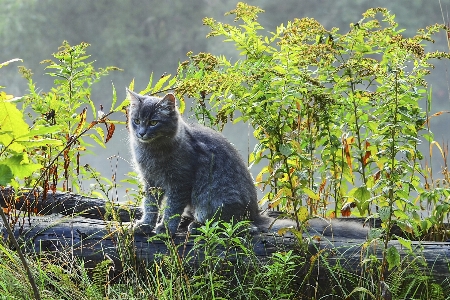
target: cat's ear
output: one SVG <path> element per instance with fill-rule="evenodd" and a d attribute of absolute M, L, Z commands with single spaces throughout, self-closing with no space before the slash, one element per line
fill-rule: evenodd
<path fill-rule="evenodd" d="M 176 100 L 175 96 L 171 93 L 169 93 L 162 99 L 161 103 L 163 103 L 169 108 L 172 110 L 174 110 L 176 106 Z"/>
<path fill-rule="evenodd" d="M 141 96 L 138 94 L 132 91 L 127 88 L 126 90 L 127 94 L 127 98 L 130 100 L 130 104 L 132 105 L 136 105 L 142 102 Z"/>

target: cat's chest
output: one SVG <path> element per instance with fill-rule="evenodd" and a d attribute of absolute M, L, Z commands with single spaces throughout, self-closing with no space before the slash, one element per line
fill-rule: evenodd
<path fill-rule="evenodd" d="M 135 157 L 139 168 L 145 177 L 150 178 L 175 178 L 189 176 L 194 174 L 196 170 L 197 158 L 195 154 L 185 148 L 180 148 L 162 151 L 153 151 L 143 148 L 139 149 L 136 149 Z"/>

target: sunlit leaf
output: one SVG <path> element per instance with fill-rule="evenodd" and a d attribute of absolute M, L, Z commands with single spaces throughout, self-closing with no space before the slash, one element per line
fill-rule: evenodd
<path fill-rule="evenodd" d="M 18 177 L 20 179 L 31 176 L 34 172 L 42 168 L 42 165 L 29 162 L 28 157 L 24 154 L 19 154 L 7 158 L 1 161 L 0 160 L 0 165 L 4 165 L 8 166 L 12 173 L 14 177 Z"/>
<path fill-rule="evenodd" d="M 312 199 L 317 200 L 321 199 L 320 198 L 319 195 L 307 187 L 305 187 L 302 189 L 305 194 Z"/>
<path fill-rule="evenodd" d="M 307 207 L 303 206 L 302 206 L 298 209 L 297 214 L 297 216 L 299 221 L 303 222 L 307 220 L 309 216 L 309 211 Z"/>

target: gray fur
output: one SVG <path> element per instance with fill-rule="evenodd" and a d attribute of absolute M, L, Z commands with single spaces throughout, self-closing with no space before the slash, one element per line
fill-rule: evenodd
<path fill-rule="evenodd" d="M 258 229 L 265 230 L 273 223 L 274 219 L 259 214 L 256 189 L 252 178 L 244 162 L 237 151 L 222 134 L 201 125 L 190 125 L 184 122 L 176 106 L 175 96 L 169 94 L 162 98 L 141 95 L 127 90 L 128 97 L 130 101 L 129 116 L 130 145 L 134 166 L 144 185 L 146 195 L 143 202 L 143 217 L 136 225 L 143 230 L 150 231 L 154 229 L 158 233 L 165 232 L 166 227 L 171 234 L 176 233 L 182 213 L 192 217 L 195 221 L 190 227 L 204 223 L 209 219 L 215 218 L 227 221 L 251 220 Z M 153 187 L 161 187 L 165 196 L 157 200 L 150 191 Z M 291 221 L 280 221 L 278 227 L 276 223 L 272 230 L 277 230 L 280 226 L 295 225 Z"/>
<path fill-rule="evenodd" d="M 144 216 L 138 223 L 160 232 L 165 230 L 163 223 L 167 222 L 167 229 L 172 233 L 176 232 L 181 216 L 184 212 L 193 217 L 197 223 L 201 224 L 215 216 L 226 221 L 234 220 L 253 219 L 258 215 L 257 196 L 256 191 L 252 178 L 238 152 L 220 133 L 199 125 L 189 125 L 184 122 L 176 108 L 174 96 L 170 94 L 162 98 L 144 96 L 128 91 L 130 100 L 129 123 L 131 150 L 135 167 L 144 183 L 147 194 L 143 204 Z M 148 192 L 151 187 L 161 187 L 164 191 L 166 197 L 160 221 L 156 225 L 158 212 L 161 204 Z M 151 121 L 159 121 L 154 127 L 150 125 Z M 136 119 L 140 120 L 137 125 Z"/>

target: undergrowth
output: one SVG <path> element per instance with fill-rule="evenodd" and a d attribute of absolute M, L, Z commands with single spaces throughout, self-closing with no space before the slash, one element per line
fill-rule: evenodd
<path fill-rule="evenodd" d="M 370 9 L 344 34 L 336 28 L 328 30 L 312 18 L 297 19 L 281 25 L 265 37 L 256 18 L 263 10 L 240 2 L 230 14 L 236 15 L 234 25 L 221 23 L 206 17 L 203 22 L 211 29 L 209 36 L 220 36 L 233 43 L 242 56 L 236 61 L 206 53 L 188 54 L 189 60 L 180 64 L 176 76 L 166 75 L 153 82 L 153 76 L 141 94 L 157 94 L 173 89 L 180 100 L 180 111 L 184 110 L 184 97 L 194 97 L 194 112 L 201 122 L 220 128 L 227 122 L 247 121 L 253 126 L 258 143 L 250 156 L 250 164 L 265 164 L 256 178 L 257 184 L 267 192 L 260 203 L 279 210 L 296 221 L 299 227 L 289 229 L 298 239 L 288 248 L 279 250 L 264 258 L 258 256 L 254 248 L 254 238 L 248 234 L 246 221 L 234 224 L 211 220 L 199 229 L 199 233 L 191 236 L 192 250 L 164 235 L 152 237 L 151 242 L 163 243 L 166 250 L 144 264 L 135 248 L 133 231 L 120 220 L 113 190 L 118 188 L 115 178 L 109 179 L 87 165 L 80 164 L 80 157 L 88 153 L 92 141 L 104 148 L 120 123 L 111 118 L 114 112 L 126 111 L 127 99 L 118 104 L 114 85 L 111 108 L 96 105 L 90 95 L 92 85 L 117 67 L 95 69 L 86 52 L 88 43 L 72 46 L 65 42 L 51 60 L 44 61 L 51 76 L 55 77 L 54 86 L 49 92 L 38 92 L 30 71 L 22 67 L 20 71 L 28 82 L 29 94 L 19 99 L 0 91 L 0 186 L 18 191 L 25 187 L 33 197 L 57 191 L 83 191 L 81 178 L 93 179 L 96 189 L 89 194 L 106 198 L 109 236 L 114 236 L 118 251 L 118 262 L 107 257 L 94 267 L 70 255 L 70 249 L 57 253 L 25 253 L 11 231 L 24 224 L 25 217 L 38 213 L 36 204 L 27 197 L 21 209 L 15 209 L 20 197 L 13 196 L 1 212 L 5 229 L 0 243 L 0 298 L 6 299 L 350 299 L 450 299 L 449 279 L 436 280 L 433 262 L 426 262 L 421 248 L 413 240 L 433 239 L 441 241 L 449 238 L 446 222 L 450 211 L 450 180 L 446 162 L 448 155 L 447 147 L 435 141 L 429 125 L 430 119 L 443 113 L 431 114 L 431 90 L 425 80 L 435 59 L 448 59 L 449 55 L 440 51 L 426 52 L 426 46 L 437 32 L 450 30 L 445 25 L 433 25 L 421 30 L 413 37 L 405 37 L 391 13 L 382 8 Z M 312 217 L 332 218 L 351 215 L 366 217 L 368 223 L 379 218 L 382 227 L 371 230 L 367 240 L 358 244 L 328 248 L 319 246 L 330 241 L 308 236 L 302 230 Z M 445 161 L 442 179 L 436 179 L 418 146 L 423 140 L 429 144 L 429 160 L 436 147 Z M 127 194 L 137 200 L 143 195 L 138 191 Z M 420 216 L 423 206 L 429 210 L 427 217 Z M 137 180 L 131 176 L 126 180 L 138 186 Z M 134 91 L 134 81 L 128 87 Z"/>

